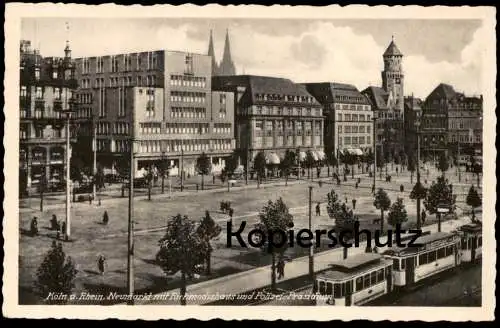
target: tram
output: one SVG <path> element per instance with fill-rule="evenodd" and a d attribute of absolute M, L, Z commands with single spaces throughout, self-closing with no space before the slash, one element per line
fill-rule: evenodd
<path fill-rule="evenodd" d="M 393 247 L 385 251 L 382 255 L 387 259 L 392 260 L 392 275 L 394 287 L 399 288 L 410 286 L 424 279 L 439 273 L 458 266 L 461 264 L 461 255 L 460 248 L 461 238 L 459 234 L 455 232 L 436 232 L 431 234 L 419 237 L 414 243 L 422 245 L 418 247 Z"/>
<path fill-rule="evenodd" d="M 355 306 L 364 304 L 375 299 L 391 292 L 392 290 L 392 261 L 385 259 L 381 254 L 371 253 L 362 253 L 332 264 L 331 268 L 317 275 L 313 287 L 313 294 L 319 293 L 321 295 L 326 297 L 316 299 L 316 305 Z"/>
<path fill-rule="evenodd" d="M 462 262 L 467 263 L 473 263 L 478 261 L 482 256 L 482 224 L 479 222 L 475 223 L 470 223 L 462 226 L 457 229 L 461 237 L 461 256 Z"/>

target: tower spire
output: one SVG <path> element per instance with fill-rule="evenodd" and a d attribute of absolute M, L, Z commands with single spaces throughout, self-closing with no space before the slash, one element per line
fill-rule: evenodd
<path fill-rule="evenodd" d="M 218 66 L 216 61 L 215 59 L 215 55 L 213 39 L 213 34 L 211 29 L 210 32 L 209 43 L 208 50 L 208 54 L 211 58 L 212 66 L 212 76 L 218 75 L 217 74 L 218 70 Z"/>
<path fill-rule="evenodd" d="M 220 75 L 236 75 L 236 73 L 235 66 L 231 57 L 230 45 L 229 32 L 227 28 L 226 31 L 226 35 L 224 48 L 223 57 L 220 66 Z"/>
<path fill-rule="evenodd" d="M 66 32 L 67 36 L 66 41 L 66 45 L 64 50 L 66 59 L 70 59 L 71 57 L 71 51 L 69 41 L 69 28 L 70 30 L 69 23 L 67 22 L 65 22 Z"/>

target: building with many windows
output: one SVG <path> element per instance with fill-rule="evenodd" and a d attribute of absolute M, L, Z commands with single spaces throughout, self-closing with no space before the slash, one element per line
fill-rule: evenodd
<path fill-rule="evenodd" d="M 372 106 L 372 110 L 377 112 L 377 119 L 375 127 L 376 131 L 377 154 L 384 154 L 385 159 L 390 159 L 404 151 L 404 142 L 405 138 L 404 129 L 404 73 L 402 67 L 402 61 L 403 55 L 396 45 L 393 39 L 383 55 L 384 69 L 381 73 L 382 77 L 382 87 L 370 86 L 361 92 L 370 100 Z"/>
<path fill-rule="evenodd" d="M 19 186 L 21 194 L 35 192 L 42 181 L 46 181 L 48 190 L 64 188 L 65 183 L 66 136 L 65 132 L 66 116 L 61 114 L 61 111 L 70 111 L 75 107 L 73 92 L 77 86 L 74 76 L 74 63 L 71 57 L 71 50 L 68 43 L 64 49 L 65 57 L 42 57 L 38 50 L 31 48 L 31 42 L 23 39 L 20 44 L 20 147 Z"/>
<path fill-rule="evenodd" d="M 404 102 L 404 119 L 405 141 L 405 153 L 409 156 L 413 156 L 416 161 L 417 157 L 417 150 L 418 146 L 417 142 L 418 132 L 417 134 L 419 128 L 416 123 L 418 119 L 421 125 L 422 109 L 422 99 L 411 96 L 409 97 L 405 97 Z"/>
<path fill-rule="evenodd" d="M 131 136 L 136 140 L 134 148 L 137 170 L 148 167 L 160 159 L 169 159 L 172 175 L 177 175 L 181 166 L 186 174 L 194 174 L 196 158 L 205 153 L 211 158 L 214 172 L 220 171 L 224 165 L 225 159 L 234 150 L 234 102 L 232 93 L 211 91 L 212 70 L 210 57 L 206 55 L 164 50 L 154 51 L 77 59 L 77 77 L 80 82 L 79 96 L 82 103 L 78 116 L 81 120 L 81 134 L 90 135 L 96 128 L 98 160 L 103 166 L 111 168 L 129 151 Z"/>
<path fill-rule="evenodd" d="M 236 137 L 236 148 L 244 165 L 251 164 L 257 153 L 264 152 L 270 165 L 277 165 L 284 157 L 286 150 L 298 151 L 302 160 L 307 150 L 311 150 L 315 159 L 324 159 L 323 138 L 323 116 L 321 104 L 309 93 L 303 85 L 297 84 L 287 79 L 271 77 L 247 75 L 239 76 L 221 76 L 213 78 L 212 83 L 214 90 L 231 91 L 235 93 L 236 123 L 235 129 Z"/>
<path fill-rule="evenodd" d="M 349 152 L 356 155 L 361 155 L 369 153 L 373 151 L 373 133 L 372 129 L 373 125 L 371 105 L 367 98 L 354 86 L 349 84 L 335 83 L 305 83 L 308 92 L 316 98 L 323 106 L 323 114 L 325 118 L 324 135 L 324 145 L 326 153 L 333 153 L 337 158 L 345 152 Z"/>
<path fill-rule="evenodd" d="M 451 85 L 441 83 L 432 91 L 423 103 L 422 142 L 422 146 L 424 153 L 428 156 L 436 158 L 442 153 L 450 155 L 456 153 L 460 146 L 462 154 L 478 152 L 482 151 L 482 96 L 476 97 L 469 97 L 455 91 Z"/>

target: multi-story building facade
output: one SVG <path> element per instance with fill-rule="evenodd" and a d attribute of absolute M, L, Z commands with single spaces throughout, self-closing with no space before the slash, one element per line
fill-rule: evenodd
<path fill-rule="evenodd" d="M 214 172 L 221 170 L 224 165 L 224 158 L 231 154 L 234 148 L 234 122 L 233 93 L 212 92 L 211 87 L 212 70 L 210 57 L 206 55 L 162 50 L 100 57 L 77 58 L 77 77 L 81 84 L 79 95 L 82 103 L 79 116 L 87 127 L 85 134 L 89 135 L 91 131 L 89 121 L 92 117 L 96 127 L 98 159 L 111 168 L 116 160 L 129 152 L 131 137 L 135 140 L 134 150 L 137 169 L 149 167 L 162 158 L 170 160 L 171 174 L 177 175 L 181 166 L 185 174 L 194 174 L 196 158 L 203 152 L 212 159 Z"/>
<path fill-rule="evenodd" d="M 404 102 L 404 119 L 405 141 L 405 153 L 409 156 L 414 156 L 415 160 L 417 157 L 417 149 L 418 145 L 417 143 L 418 131 L 421 127 L 417 127 L 416 122 L 419 121 L 421 125 L 422 109 L 422 100 L 419 98 L 411 96 L 412 97 L 405 97 Z"/>
<path fill-rule="evenodd" d="M 456 93 L 455 101 L 453 101 L 448 112 L 448 143 L 449 149 L 452 154 L 471 154 L 482 154 L 483 128 L 482 130 L 483 103 L 483 99 L 482 95 L 478 96 L 466 96 L 462 93 Z"/>
<path fill-rule="evenodd" d="M 455 92 L 451 86 L 443 83 L 435 88 L 424 101 L 422 105 L 421 145 L 421 153 L 424 158 L 436 160 L 443 154 L 448 155 L 448 147 L 447 143 L 448 135 L 448 111 L 451 103 L 456 96 Z"/>
<path fill-rule="evenodd" d="M 423 137 L 425 153 L 431 156 L 443 153 L 450 155 L 455 154 L 459 151 L 463 154 L 471 154 L 482 151 L 482 106 L 483 101 L 482 96 L 474 97 L 469 97 L 461 93 L 456 92 L 452 86 L 442 83 L 433 90 L 426 99 L 423 105 Z"/>
<path fill-rule="evenodd" d="M 404 73 L 402 67 L 402 63 L 403 55 L 396 45 L 393 39 L 383 55 L 384 69 L 381 73 L 382 77 L 382 87 L 370 86 L 361 92 L 367 97 L 371 103 L 373 111 L 377 111 L 376 130 L 376 137 L 377 151 L 381 154 L 382 152 L 387 160 L 404 151 L 404 142 L 405 138 L 404 131 Z"/>
<path fill-rule="evenodd" d="M 353 85 L 337 83 L 305 83 L 307 91 L 319 101 L 323 107 L 323 112 L 325 119 L 324 124 L 324 145 L 326 153 L 333 153 L 337 158 L 346 151 L 356 155 L 368 154 L 373 151 L 373 126 L 371 105 L 367 98 Z"/>
<path fill-rule="evenodd" d="M 73 93 L 77 86 L 74 76 L 74 63 L 71 57 L 71 50 L 68 43 L 64 50 L 65 54 L 64 58 L 56 57 L 42 57 L 38 50 L 32 50 L 30 41 L 22 40 L 20 44 L 20 161 L 19 187 L 21 193 L 35 192 L 41 181 L 46 181 L 49 188 L 63 185 L 66 160 L 66 116 L 62 115 L 62 111 L 71 112 L 76 105 Z"/>
<path fill-rule="evenodd" d="M 291 80 L 280 78 L 246 75 L 239 76 L 222 76 L 214 77 L 212 82 L 214 90 L 231 91 L 235 93 L 236 123 L 235 129 L 236 137 L 236 147 L 243 165 L 250 165 L 257 153 L 262 152 L 267 156 L 268 164 L 277 165 L 284 157 L 286 150 L 299 151 L 300 157 L 304 159 L 306 151 L 311 150 L 318 160 L 324 158 L 323 139 L 323 129 L 324 121 L 321 104 L 309 93 L 303 85 L 293 83 Z"/>

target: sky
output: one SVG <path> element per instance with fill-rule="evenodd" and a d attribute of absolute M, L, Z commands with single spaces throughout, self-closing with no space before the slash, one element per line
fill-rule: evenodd
<path fill-rule="evenodd" d="M 210 30 L 213 30 L 216 60 L 221 61 L 226 29 L 230 36 L 232 57 L 238 73 L 283 77 L 299 82 L 337 82 L 354 84 L 360 91 L 370 85 L 381 86 L 382 55 L 393 37 L 403 56 L 403 68 L 405 75 L 405 94 L 424 98 L 440 83 L 450 84 L 458 91 L 473 95 L 484 93 L 481 86 L 481 54 L 486 46 L 483 41 L 481 20 L 466 19 L 402 20 L 386 19 L 338 20 L 276 19 L 128 18 L 107 19 L 100 18 L 23 18 L 21 25 L 21 37 L 32 41 L 33 45 L 40 49 L 43 56 L 62 56 L 66 39 L 70 40 L 73 57 L 94 56 L 163 49 L 207 54 Z"/>

